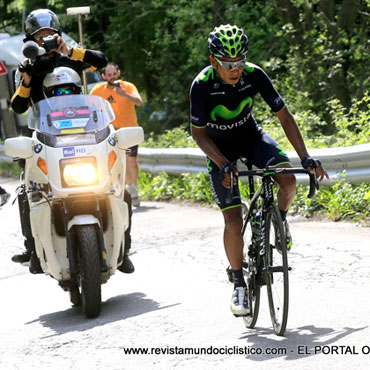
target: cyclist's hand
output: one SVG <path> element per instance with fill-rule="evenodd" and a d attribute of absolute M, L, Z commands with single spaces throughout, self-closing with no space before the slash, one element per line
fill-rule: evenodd
<path fill-rule="evenodd" d="M 231 185 L 231 178 L 230 173 L 233 172 L 233 185 L 236 185 L 237 181 L 238 171 L 236 164 L 231 162 L 226 162 L 222 167 L 219 172 L 219 177 L 223 186 L 228 189 L 230 189 Z"/>
<path fill-rule="evenodd" d="M 323 167 L 320 160 L 316 160 L 310 157 L 305 157 L 301 162 L 303 168 L 307 169 L 307 170 L 310 174 L 314 174 L 316 171 L 316 176 L 320 183 L 325 177 L 329 180 L 329 176 L 327 172 Z"/>

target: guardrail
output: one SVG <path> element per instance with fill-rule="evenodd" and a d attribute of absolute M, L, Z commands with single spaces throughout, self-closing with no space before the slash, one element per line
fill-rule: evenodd
<path fill-rule="evenodd" d="M 308 152 L 314 158 L 320 159 L 330 176 L 330 180 L 324 180 L 322 184 L 330 186 L 343 178 L 343 173 L 345 170 L 345 180 L 354 184 L 365 182 L 370 184 L 370 144 L 363 144 L 354 146 L 338 148 L 316 149 L 312 149 Z M 178 175 L 182 173 L 188 173 L 207 172 L 205 154 L 198 148 L 180 148 L 158 149 L 152 149 L 141 147 L 139 149 L 139 162 L 141 169 L 154 173 L 165 171 L 171 174 Z M 299 158 L 295 152 L 287 153 L 294 166 L 301 166 Z M 308 184 L 308 176 L 302 175 L 296 175 L 298 183 Z"/>
<path fill-rule="evenodd" d="M 370 144 L 363 144 L 354 146 L 338 148 L 316 149 L 309 150 L 311 157 L 320 159 L 330 175 L 330 180 L 324 180 L 323 185 L 331 186 L 339 180 L 343 178 L 343 173 L 345 170 L 345 180 L 354 184 L 365 182 L 370 184 Z M 155 174 L 164 171 L 170 174 L 178 175 L 184 173 L 190 173 L 207 172 L 206 163 L 206 157 L 202 151 L 198 148 L 175 148 L 151 149 L 140 146 L 138 156 L 140 168 Z M 287 153 L 294 166 L 300 166 L 300 160 L 295 152 Z M 0 162 L 12 162 L 11 158 L 7 157 L 4 152 L 4 146 L 0 144 Z M 303 175 L 297 175 L 297 182 L 304 184 L 308 183 L 308 177 Z"/>

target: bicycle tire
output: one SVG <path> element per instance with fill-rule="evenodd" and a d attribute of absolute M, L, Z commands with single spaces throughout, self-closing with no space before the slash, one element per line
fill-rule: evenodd
<path fill-rule="evenodd" d="M 256 257 L 249 256 L 248 254 L 244 254 L 243 267 L 243 273 L 247 284 L 248 290 L 250 312 L 250 316 L 243 316 L 244 322 L 247 328 L 254 328 L 256 324 L 258 318 L 260 303 L 260 287 L 257 283 L 256 274 L 257 274 Z M 245 250 L 249 251 L 249 247 L 252 242 L 252 226 L 250 222 L 246 223 L 246 216 L 248 213 L 248 207 L 244 202 L 242 205 L 242 210 L 244 222 L 243 229 L 243 234 L 244 246 Z"/>
<path fill-rule="evenodd" d="M 266 261 L 265 268 L 267 290 L 270 314 L 273 327 L 276 334 L 280 336 L 284 335 L 286 328 L 288 316 L 289 296 L 288 259 L 287 261 L 286 241 L 284 227 L 281 218 L 280 212 L 276 204 L 272 204 L 268 210 L 266 215 L 265 234 L 265 242 L 266 252 L 265 257 Z"/>

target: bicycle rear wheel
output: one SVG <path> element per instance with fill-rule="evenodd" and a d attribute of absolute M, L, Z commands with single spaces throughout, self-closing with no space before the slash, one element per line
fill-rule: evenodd
<path fill-rule="evenodd" d="M 251 222 L 246 223 L 245 217 L 248 213 L 248 209 L 247 205 L 243 203 L 242 206 L 242 210 L 244 222 L 243 230 L 244 250 L 247 252 L 244 254 L 243 265 L 243 272 L 248 288 L 249 303 L 250 311 L 250 315 L 243 317 L 244 322 L 247 328 L 254 328 L 258 318 L 260 302 L 260 287 L 257 283 L 256 279 L 257 269 L 257 258 L 259 258 L 257 250 L 252 245 L 252 229 Z"/>
<path fill-rule="evenodd" d="M 275 333 L 280 336 L 284 335 L 287 323 L 289 300 L 288 262 L 287 260 L 286 243 L 284 227 L 281 218 L 280 212 L 276 204 L 272 204 L 266 215 L 265 236 L 266 256 L 266 280 L 269 306 L 271 319 Z"/>

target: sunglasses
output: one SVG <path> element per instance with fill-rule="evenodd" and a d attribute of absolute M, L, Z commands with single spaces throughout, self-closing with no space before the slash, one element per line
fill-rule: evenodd
<path fill-rule="evenodd" d="M 36 36 L 34 36 L 34 40 L 37 41 L 41 41 L 45 38 L 49 36 L 53 36 L 56 32 L 50 32 L 48 33 L 43 34 Z"/>
<path fill-rule="evenodd" d="M 56 96 L 69 95 L 73 93 L 73 89 L 71 88 L 58 88 L 53 91 L 53 95 Z"/>
<path fill-rule="evenodd" d="M 222 67 L 228 70 L 244 68 L 246 61 L 246 57 L 240 60 L 232 62 L 224 61 L 222 61 L 215 57 L 215 59 L 220 65 Z"/>

